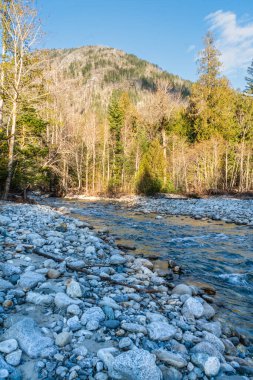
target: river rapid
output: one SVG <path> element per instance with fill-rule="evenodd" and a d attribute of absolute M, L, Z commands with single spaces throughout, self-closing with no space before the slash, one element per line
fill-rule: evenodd
<path fill-rule="evenodd" d="M 203 220 L 196 220 L 187 216 L 174 216 L 165 215 L 161 216 L 154 213 L 143 213 L 118 202 L 98 200 L 94 201 L 88 200 L 66 200 L 50 198 L 42 202 L 55 207 L 65 207 L 69 209 L 72 215 L 85 220 L 92 224 L 96 230 L 108 229 L 110 233 L 116 240 L 118 244 L 134 245 L 137 249 L 131 253 L 135 255 L 143 255 L 148 258 L 152 257 L 157 268 L 165 270 L 168 268 L 168 260 L 173 259 L 182 267 L 184 272 L 179 280 L 191 284 L 207 283 L 213 286 L 216 290 L 215 302 L 219 307 L 218 315 L 220 320 L 227 321 L 235 326 L 243 333 L 253 336 L 253 233 L 252 226 L 238 225 L 221 221 Z"/>

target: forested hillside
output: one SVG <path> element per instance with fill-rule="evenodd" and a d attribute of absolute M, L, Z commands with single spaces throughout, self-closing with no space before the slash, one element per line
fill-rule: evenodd
<path fill-rule="evenodd" d="M 248 92 L 244 94 L 235 91 L 220 73 L 221 66 L 218 53 L 211 33 L 206 36 L 198 64 L 199 80 L 194 84 L 166 72 L 155 65 L 119 50 L 107 47 L 89 46 L 75 49 L 35 51 L 31 48 L 36 27 L 34 23 L 34 10 L 25 8 L 20 1 L 20 13 L 6 3 L 2 11 L 2 40 L 0 126 L 0 189 L 6 196 L 10 189 L 14 191 L 30 188 L 38 188 L 63 194 L 74 192 L 90 194 L 106 194 L 136 193 L 153 194 L 159 192 L 186 192 L 200 193 L 223 191 L 249 191 L 253 189 L 253 120 L 252 69 L 247 79 Z M 22 18 L 23 34 L 18 30 Z M 32 16 L 33 28 L 30 21 Z"/>

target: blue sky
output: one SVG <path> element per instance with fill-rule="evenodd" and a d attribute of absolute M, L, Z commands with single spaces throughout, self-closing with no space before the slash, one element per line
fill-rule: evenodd
<path fill-rule="evenodd" d="M 185 79 L 196 80 L 196 62 L 197 53 L 202 47 L 203 37 L 210 27 L 213 31 L 217 41 L 217 45 L 222 53 L 223 68 L 224 74 L 228 76 L 234 87 L 243 89 L 245 85 L 244 78 L 246 74 L 246 70 L 253 58 L 253 0 L 96 0 L 35 0 L 41 18 L 45 35 L 42 46 L 46 48 L 55 48 L 76 47 L 86 45 L 102 45 L 114 47 L 136 55 L 158 65 L 168 71 L 179 75 Z"/>

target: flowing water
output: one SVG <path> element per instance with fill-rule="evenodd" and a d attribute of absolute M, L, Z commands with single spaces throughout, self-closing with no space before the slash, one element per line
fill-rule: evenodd
<path fill-rule="evenodd" d="M 217 292 L 215 300 L 219 306 L 219 318 L 230 322 L 247 335 L 253 335 L 253 231 L 251 227 L 228 224 L 222 222 L 197 220 L 182 216 L 167 216 L 157 219 L 155 214 L 144 214 L 136 212 L 120 204 L 101 201 L 69 201 L 52 199 L 47 201 L 57 206 L 69 207 L 74 215 L 83 218 L 98 229 L 108 228 L 111 234 L 117 237 L 117 243 L 133 245 L 137 248 L 132 254 L 159 257 L 154 263 L 162 269 L 166 269 L 168 259 L 174 259 L 178 265 L 183 267 L 184 273 L 181 277 L 181 281 L 193 284 L 200 282 L 213 285 Z"/>

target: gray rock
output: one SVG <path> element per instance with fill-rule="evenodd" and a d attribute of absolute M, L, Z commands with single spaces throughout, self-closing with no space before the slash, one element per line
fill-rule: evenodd
<path fill-rule="evenodd" d="M 180 371 L 173 367 L 168 368 L 167 366 L 162 366 L 160 367 L 163 375 L 163 380 L 181 380 L 183 377 Z"/>
<path fill-rule="evenodd" d="M 4 278 L 5 277 L 9 277 L 15 274 L 19 274 L 21 273 L 21 269 L 18 267 L 12 264 L 6 263 L 1 263 L 0 265 L 0 269 L 2 270 Z"/>
<path fill-rule="evenodd" d="M 147 327 L 148 333 L 151 340 L 160 341 L 165 341 L 169 340 L 174 337 L 177 331 L 175 327 L 174 326 L 164 322 L 151 322 Z"/>
<path fill-rule="evenodd" d="M 204 311 L 203 316 L 207 319 L 212 319 L 214 317 L 215 313 L 215 311 L 213 307 L 206 302 L 204 302 L 203 305 Z"/>
<path fill-rule="evenodd" d="M 123 350 L 128 350 L 132 348 L 133 344 L 132 340 L 128 337 L 126 337 L 122 338 L 119 342 L 119 348 Z"/>
<path fill-rule="evenodd" d="M 85 325 L 90 321 L 96 321 L 99 323 L 105 319 L 105 315 L 103 311 L 100 307 L 95 306 L 90 308 L 84 312 L 81 318 L 81 322 L 84 326 Z"/>
<path fill-rule="evenodd" d="M 9 217 L 2 215 L 0 215 L 0 226 L 5 226 L 10 224 L 11 223 L 11 219 Z"/>
<path fill-rule="evenodd" d="M 178 285 L 172 290 L 172 294 L 184 295 L 186 294 L 192 296 L 192 290 L 188 285 L 184 284 L 180 284 Z"/>
<path fill-rule="evenodd" d="M 214 356 L 219 358 L 219 359 L 223 361 L 224 360 L 223 357 L 220 352 L 214 345 L 207 341 L 202 341 L 194 346 L 191 350 L 192 353 L 202 353 L 206 354 L 210 356 Z"/>
<path fill-rule="evenodd" d="M 16 340 L 17 339 L 10 339 L 0 342 L 0 352 L 8 354 L 14 351 L 18 348 L 18 344 Z"/>
<path fill-rule="evenodd" d="M 0 354 L 0 369 L 8 371 L 8 374 L 10 374 L 9 379 L 12 380 L 22 380 L 22 376 L 20 372 L 15 368 L 7 363 Z"/>
<path fill-rule="evenodd" d="M 188 318 L 191 317 L 200 318 L 204 313 L 204 308 L 199 300 L 195 298 L 191 297 L 189 297 L 184 304 L 182 311 L 183 315 L 184 315 Z"/>
<path fill-rule="evenodd" d="M 55 341 L 56 345 L 60 347 L 63 347 L 71 342 L 72 338 L 72 334 L 68 332 L 62 332 L 56 336 Z"/>
<path fill-rule="evenodd" d="M 19 365 L 21 361 L 22 354 L 22 350 L 19 349 L 19 350 L 14 351 L 8 354 L 5 358 L 7 363 L 15 367 Z"/>
<path fill-rule="evenodd" d="M 0 278 L 0 287 L 1 291 L 3 291 L 8 290 L 13 288 L 13 284 L 10 282 L 6 280 Z"/>
<path fill-rule="evenodd" d="M 162 349 L 154 352 L 157 358 L 161 361 L 175 367 L 180 369 L 185 367 L 187 366 L 187 362 L 180 354 L 167 351 L 167 350 Z"/>
<path fill-rule="evenodd" d="M 217 336 L 218 337 L 220 337 L 222 332 L 221 327 L 221 323 L 217 321 L 215 322 L 203 322 L 199 321 L 198 320 L 197 325 L 200 329 L 201 330 L 205 330 Z"/>
<path fill-rule="evenodd" d="M 54 302 L 57 308 L 62 309 L 66 308 L 70 305 L 74 304 L 78 304 L 82 301 L 78 300 L 75 300 L 71 298 L 67 295 L 64 293 L 58 292 L 55 296 Z"/>
<path fill-rule="evenodd" d="M 48 347 L 53 346 L 53 340 L 48 337 L 44 337 L 41 332 L 34 320 L 30 318 L 26 317 L 14 324 L 4 333 L 5 337 L 10 338 L 15 338 L 18 342 L 21 349 L 31 358 L 36 358 L 40 356 L 44 349 Z"/>
<path fill-rule="evenodd" d="M 204 370 L 205 374 L 209 377 L 215 376 L 219 373 L 220 367 L 220 362 L 218 358 L 216 357 L 210 357 L 205 361 L 204 366 Z"/>
<path fill-rule="evenodd" d="M 69 305 L 67 309 L 67 313 L 69 314 L 76 315 L 78 316 L 81 312 L 81 310 L 78 305 Z"/>
<path fill-rule="evenodd" d="M 18 284 L 21 288 L 25 290 L 29 290 L 35 288 L 38 284 L 39 282 L 43 282 L 46 280 L 45 276 L 39 273 L 33 272 L 28 272 L 30 271 L 23 273 L 20 277 Z"/>
<path fill-rule="evenodd" d="M 78 317 L 76 316 L 72 317 L 67 320 L 67 325 L 70 329 L 72 331 L 76 331 L 80 329 L 81 329 L 82 326 L 80 322 Z"/>
<path fill-rule="evenodd" d="M 135 333 L 143 333 L 144 335 L 147 334 L 147 329 L 142 325 L 135 323 L 130 323 L 125 322 L 121 323 L 121 328 L 127 331 Z"/>
<path fill-rule="evenodd" d="M 82 291 L 79 283 L 73 279 L 71 279 L 71 280 L 67 282 L 67 288 L 66 292 L 69 297 L 74 298 L 81 298 L 82 296 Z"/>
<path fill-rule="evenodd" d="M 89 331 L 94 331 L 98 329 L 100 324 L 98 320 L 89 320 L 86 325 L 86 329 Z"/>
<path fill-rule="evenodd" d="M 210 342 L 217 350 L 223 354 L 225 350 L 225 347 L 223 342 L 218 337 L 213 334 L 208 332 L 204 332 L 204 340 Z"/>
<path fill-rule="evenodd" d="M 155 363 L 155 355 L 150 354 L 148 351 L 141 349 L 133 349 L 125 352 L 119 355 L 113 360 L 111 365 L 109 369 L 109 374 L 112 379 L 125 380 L 162 380 L 162 374 L 160 370 Z"/>
<path fill-rule="evenodd" d="M 83 345 L 82 346 L 76 347 L 73 351 L 73 352 L 75 355 L 79 355 L 84 357 L 86 356 L 88 352 L 87 348 Z"/>
<path fill-rule="evenodd" d="M 27 292 L 26 300 L 27 302 L 32 303 L 36 305 L 48 305 L 52 304 L 54 300 L 53 296 L 49 295 L 42 295 L 38 293 L 34 292 L 29 292 L 28 294 Z"/>
<path fill-rule="evenodd" d="M 0 369 L 0 379 L 4 379 L 9 377 L 9 371 L 6 369 Z"/>
<path fill-rule="evenodd" d="M 110 259 L 110 263 L 113 265 L 121 265 L 125 263 L 126 261 L 126 259 L 122 256 L 118 254 L 115 254 L 111 256 Z"/>

